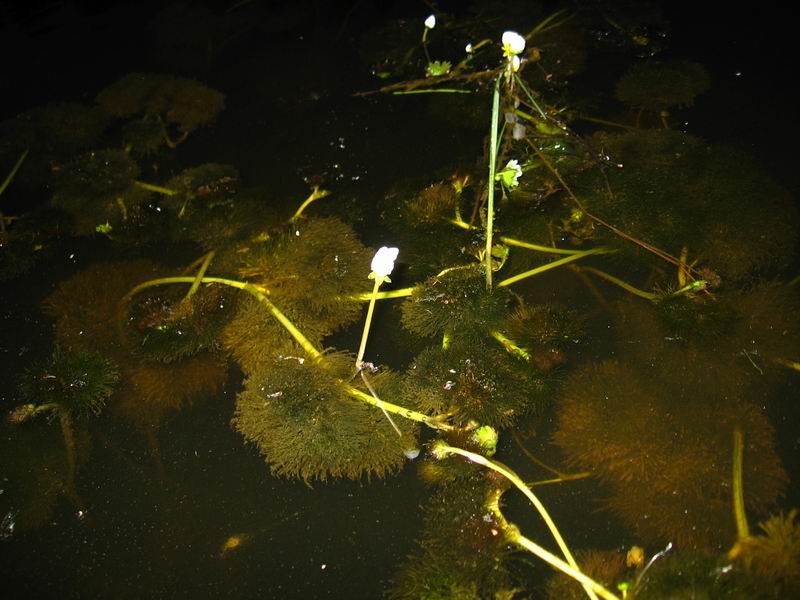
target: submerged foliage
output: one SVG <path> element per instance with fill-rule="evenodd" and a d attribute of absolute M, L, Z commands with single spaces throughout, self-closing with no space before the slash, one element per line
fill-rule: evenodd
<path fill-rule="evenodd" d="M 28 369 L 23 376 L 20 386 L 21 394 L 36 406 L 52 405 L 66 411 L 71 417 L 84 418 L 96 415 L 103 409 L 114 388 L 119 376 L 117 368 L 107 359 L 98 353 L 84 351 L 66 352 L 57 347 L 50 359 Z"/>
<path fill-rule="evenodd" d="M 160 269 L 155 263 L 145 260 L 103 262 L 92 265 L 61 282 L 54 291 L 43 302 L 43 310 L 54 318 L 56 340 L 66 350 L 76 351 L 81 350 L 100 352 L 122 363 L 127 355 L 126 349 L 121 347 L 119 326 L 123 318 L 120 302 L 135 284 L 155 277 Z"/>
<path fill-rule="evenodd" d="M 174 361 L 168 364 L 149 362 L 127 366 L 123 374 L 123 381 L 113 407 L 115 413 L 127 419 L 141 429 L 158 426 L 163 418 L 170 412 L 180 410 L 190 405 L 198 398 L 218 392 L 224 383 L 227 375 L 226 365 L 217 357 L 207 353 L 202 353 L 191 357 Z"/>
<path fill-rule="evenodd" d="M 772 583 L 777 584 L 786 598 L 800 593 L 800 525 L 796 522 L 797 510 L 795 509 L 786 514 L 775 515 L 760 524 L 761 534 L 749 537 L 739 542 L 739 547 L 734 549 L 735 558 L 743 563 L 747 570 L 763 577 Z"/>
<path fill-rule="evenodd" d="M 163 140 L 169 145 L 179 143 L 199 127 L 211 124 L 224 108 L 224 95 L 196 81 L 164 75 L 148 73 L 132 73 L 103 89 L 97 96 L 97 102 L 110 116 L 127 119 L 133 117 L 139 117 L 145 120 L 157 118 L 161 124 Z M 168 128 L 173 128 L 179 137 L 175 140 L 171 140 Z"/>
<path fill-rule="evenodd" d="M 300 329 L 320 329 L 329 334 L 357 319 L 363 310 L 359 304 L 350 300 L 349 296 L 367 291 L 369 287 L 368 275 L 373 252 L 362 244 L 351 227 L 336 217 L 302 219 L 292 224 L 279 234 L 256 247 L 244 255 L 245 266 L 240 269 L 240 274 L 246 279 L 260 285 L 269 290 L 270 299 L 279 307 L 293 307 Z"/>
<path fill-rule="evenodd" d="M 731 478 L 732 435 L 735 426 L 742 429 L 747 449 L 743 470 L 746 507 L 756 515 L 770 508 L 784 492 L 786 475 L 775 452 L 774 430 L 760 407 L 742 396 L 734 381 L 720 384 L 724 376 L 709 371 L 703 362 L 683 359 L 663 371 L 610 361 L 583 366 L 567 379 L 558 408 L 558 427 L 553 439 L 573 466 L 589 470 L 609 485 L 611 493 L 606 505 L 646 540 L 658 543 L 672 541 L 683 547 L 711 548 L 716 544 L 732 544 L 734 537 L 732 513 Z"/>
<path fill-rule="evenodd" d="M 431 415 L 450 414 L 457 424 L 464 425 L 472 421 L 495 427 L 506 427 L 528 411 L 535 411 L 544 402 L 549 387 L 544 375 L 532 365 L 510 354 L 497 344 L 490 345 L 488 341 L 471 343 L 456 342 L 448 349 L 433 347 L 423 351 L 415 360 L 404 382 L 403 397 L 406 404 L 417 406 L 421 411 Z"/>
<path fill-rule="evenodd" d="M 630 235 L 678 257 L 685 246 L 692 260 L 697 259 L 696 268 L 707 267 L 719 274 L 723 281 L 738 281 L 787 266 L 796 248 L 799 214 L 788 194 L 770 179 L 753 159 L 741 150 L 720 145 L 711 146 L 688 134 L 666 130 L 650 130 L 598 135 L 595 141 L 621 166 L 601 173 L 596 170 L 578 176 L 575 191 L 589 211 Z M 628 258 L 634 253 L 641 259 L 645 256 L 638 247 L 627 242 L 621 246 Z M 594 231 L 608 243 L 614 243 L 615 238 L 600 227 Z"/>
<path fill-rule="evenodd" d="M 424 337 L 430 337 L 446 334 L 456 337 L 485 337 L 500 324 L 513 300 L 512 294 L 506 288 L 497 288 L 487 292 L 484 275 L 479 264 L 450 268 L 415 287 L 410 297 L 402 304 L 402 325 L 414 334 Z"/>
<path fill-rule="evenodd" d="M 515 588 L 509 568 L 504 562 L 510 555 L 506 543 L 485 503 L 495 484 L 483 474 L 473 472 L 470 476 L 442 485 L 425 504 L 425 525 L 424 534 L 415 553 L 407 558 L 396 575 L 387 596 L 393 600 L 410 600 L 419 598 L 472 599 L 513 597 Z"/>
<path fill-rule="evenodd" d="M 709 75 L 702 65 L 687 61 L 653 61 L 637 63 L 621 78 L 616 87 L 616 98 L 635 108 L 658 112 L 678 106 L 691 105 L 696 97 L 707 90 L 710 85 Z"/>
<path fill-rule="evenodd" d="M 348 395 L 342 384 L 353 377 L 355 363 L 351 355 L 344 353 L 327 354 L 318 361 L 291 356 L 275 357 L 271 364 L 252 374 L 245 381 L 245 390 L 238 395 L 233 425 L 249 441 L 257 445 L 275 475 L 301 479 L 305 482 L 343 478 L 354 479 L 383 477 L 398 470 L 406 462 L 403 453 L 416 437 L 416 424 L 403 419 L 396 422 L 404 434 L 400 438 L 380 410 Z M 396 378 L 388 374 L 373 378 L 373 388 L 387 401 L 391 401 L 397 386 Z M 351 384 L 357 386 L 361 380 L 355 378 Z"/>
<path fill-rule="evenodd" d="M 236 298 L 231 290 L 217 285 L 201 286 L 189 299 L 180 288 L 155 288 L 158 292 L 144 293 L 133 299 L 133 305 L 128 311 L 128 327 L 126 331 L 130 344 L 137 354 L 147 359 L 168 363 L 197 353 L 204 350 L 215 350 L 218 346 L 218 337 L 235 310 Z"/>

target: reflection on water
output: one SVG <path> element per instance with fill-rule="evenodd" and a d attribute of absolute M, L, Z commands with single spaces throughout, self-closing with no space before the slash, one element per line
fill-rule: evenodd
<path fill-rule="evenodd" d="M 171 74 L 158 67 L 109 65 L 73 97 L 49 96 L 0 122 L 0 268 L 4 366 L 0 436 L 0 562 L 13 597 L 256 597 L 535 598 L 709 596 L 785 598 L 800 591 L 800 535 L 794 510 L 796 470 L 784 446 L 797 435 L 791 406 L 800 357 L 796 247 L 799 217 L 795 199 L 747 149 L 703 139 L 686 122 L 718 118 L 724 108 L 694 110 L 715 87 L 713 68 L 669 50 L 668 23 L 657 7 L 547 10 L 531 5 L 474 3 L 472 14 L 396 15 L 357 3 L 349 12 L 272 12 L 258 3 L 240 3 L 223 12 L 197 6 L 147 13 L 152 47 L 170 47 Z M 32 31 L 46 16 L 58 32 L 75 18 L 56 11 L 18 18 L 19 31 Z M 399 247 L 398 262 L 385 272 L 371 260 L 378 246 Z M 498 18 L 507 19 L 526 39 L 503 34 Z M 116 27 L 113 12 L 95 15 Z"/>

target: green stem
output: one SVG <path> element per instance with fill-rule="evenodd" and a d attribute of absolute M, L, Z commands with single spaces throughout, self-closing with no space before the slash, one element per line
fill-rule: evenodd
<path fill-rule="evenodd" d="M 389 299 L 407 297 L 411 295 L 415 289 L 413 286 L 396 290 L 381 292 L 374 294 L 375 299 Z M 365 293 L 354 294 L 347 296 L 347 300 L 362 301 L 367 301 L 373 298 L 373 292 L 363 292 Z"/>
<path fill-rule="evenodd" d="M 486 507 L 494 516 L 509 542 L 516 544 L 532 553 L 563 573 L 581 583 L 591 598 L 596 598 L 595 593 L 599 595 L 606 600 L 619 600 L 619 598 L 600 584 L 583 573 L 577 568 L 569 564 L 521 534 L 516 526 L 508 522 L 504 516 L 499 506 L 499 501 L 502 494 L 502 490 L 495 490 L 487 501 Z"/>
<path fill-rule="evenodd" d="M 432 417 L 383 400 L 377 401 L 370 395 L 347 383 L 342 382 L 343 387 L 348 394 L 354 398 L 358 399 L 378 408 L 382 408 L 389 412 L 400 415 L 407 419 L 422 423 L 434 429 L 448 431 L 453 429 L 453 426 L 448 424 L 440 417 Z"/>
<path fill-rule="evenodd" d="M 360 370 L 365 350 L 367 341 L 375 304 L 377 293 L 383 279 L 378 275 L 376 275 L 366 318 L 358 353 L 356 359 L 356 368 Z"/>
<path fill-rule="evenodd" d="M 733 470 L 732 474 L 733 488 L 733 498 L 734 514 L 737 530 L 737 535 L 740 542 L 746 540 L 750 535 L 745 511 L 744 500 L 742 471 L 743 461 L 743 434 L 741 428 L 737 426 L 733 432 Z"/>
<path fill-rule="evenodd" d="M 473 91 L 451 88 L 431 88 L 429 89 L 425 89 L 402 91 L 396 91 L 391 93 L 394 95 L 411 95 L 415 94 L 436 93 L 454 93 L 471 94 Z"/>
<path fill-rule="evenodd" d="M 590 267 L 580 267 L 581 271 L 589 272 L 594 274 L 641 298 L 652 301 L 656 301 L 662 297 L 657 294 L 645 291 L 635 287 L 620 279 L 601 270 Z"/>
<path fill-rule="evenodd" d="M 147 183 L 136 180 L 132 183 L 136 186 L 143 189 L 157 193 L 168 196 L 173 196 L 177 195 L 177 191 L 165 187 Z"/>
<path fill-rule="evenodd" d="M 525 360 L 530 360 L 530 355 L 525 348 L 520 347 L 510 339 L 498 331 L 492 331 L 491 336 L 495 338 L 508 352 L 516 355 Z"/>
<path fill-rule="evenodd" d="M 320 190 L 318 186 L 314 186 L 313 190 L 289 220 L 290 223 L 296 221 L 301 216 L 303 212 L 312 202 L 330 195 L 330 191 L 326 190 Z"/>
<path fill-rule="evenodd" d="M 543 119 L 548 120 L 548 115 L 544 111 L 539 105 L 526 85 L 524 81 L 519 75 L 515 74 L 514 77 L 516 82 L 523 91 L 528 98 L 531 104 L 537 111 Z"/>
<path fill-rule="evenodd" d="M 510 246 L 514 246 L 544 253 L 569 255 L 580 254 L 585 251 L 579 250 L 558 248 L 534 244 L 505 236 L 500 236 L 499 238 L 501 242 Z"/>
<path fill-rule="evenodd" d="M 501 76 L 497 76 L 495 83 L 493 97 L 490 136 L 490 146 L 488 189 L 486 228 L 485 268 L 486 284 L 487 291 L 492 289 L 492 238 L 493 232 L 494 198 L 497 151 L 500 86 Z"/>
<path fill-rule="evenodd" d="M 204 277 L 198 281 L 202 283 L 214 283 L 230 286 L 248 292 L 268 308 L 271 314 L 275 317 L 313 360 L 318 360 L 322 355 L 313 345 L 275 305 L 266 297 L 264 288 L 245 282 L 223 278 L 213 277 Z M 136 286 L 124 297 L 123 301 L 128 300 L 146 288 L 175 283 L 190 283 L 194 284 L 197 278 L 188 276 L 178 276 L 161 278 L 150 280 Z"/>
<path fill-rule="evenodd" d="M 322 354 L 313 345 L 275 305 L 266 297 L 264 289 L 259 286 L 235 280 L 215 277 L 204 277 L 200 282 L 227 285 L 248 292 L 267 307 L 271 314 L 278 320 L 309 356 L 315 360 L 322 358 Z M 371 396 L 345 382 L 340 382 L 348 395 L 374 406 L 440 430 L 449 430 L 453 428 L 440 417 L 433 417 L 381 400 L 377 401 Z M 123 301 L 128 300 L 143 290 L 154 286 L 176 283 L 193 283 L 196 278 L 188 276 L 179 276 L 154 279 L 140 284 L 127 293 Z"/>
<path fill-rule="evenodd" d="M 514 485 L 535 507 L 545 522 L 570 566 L 577 572 L 581 571 L 552 519 L 544 506 L 538 498 L 522 480 L 517 474 L 501 464 L 476 453 L 448 445 L 440 440 L 434 444 L 432 452 L 435 457 L 440 458 L 449 454 L 457 454 L 477 464 L 488 468 L 500 474 Z M 589 593 L 590 597 L 594 597 L 593 593 Z"/>
<path fill-rule="evenodd" d="M 189 300 L 196 292 L 216 252 L 212 251 L 205 256 L 192 285 L 186 295 L 184 299 Z"/>
<path fill-rule="evenodd" d="M 636 131 L 635 127 L 620 123 L 599 118 L 582 115 L 578 115 L 578 120 L 600 124 L 624 129 L 628 131 Z"/>
<path fill-rule="evenodd" d="M 77 491 L 76 477 L 77 471 L 77 453 L 71 419 L 68 411 L 63 407 L 58 410 L 60 426 L 65 444 L 67 459 L 67 474 L 66 485 L 67 493 L 75 505 L 78 510 L 84 510 L 84 505 Z"/>
<path fill-rule="evenodd" d="M 423 49 L 428 63 L 432 62 L 427 46 L 427 37 L 429 29 L 426 25 L 423 30 L 422 43 Z"/>
<path fill-rule="evenodd" d="M 527 242 L 506 236 L 499 236 L 498 239 L 506 245 L 515 246 L 545 253 L 569 255 L 574 254 L 580 254 L 583 250 L 577 250 L 557 248 L 535 244 Z M 476 228 L 458 217 L 447 221 L 458 227 L 469 231 Z"/>
<path fill-rule="evenodd" d="M 536 34 L 540 34 L 560 26 L 572 19 L 575 14 L 568 15 L 567 17 L 556 23 L 551 23 L 557 18 L 570 9 L 564 8 L 553 13 L 544 19 L 538 24 L 525 36 L 526 40 L 533 38 Z"/>
<path fill-rule="evenodd" d="M 574 254 L 561 259 L 556 260 L 541 266 L 506 279 L 498 283 L 498 287 L 508 286 L 521 280 L 541 273 L 588 256 L 600 254 L 607 254 L 615 252 L 615 249 L 606 247 L 597 247 Z"/>
<path fill-rule="evenodd" d="M 17 160 L 12 169 L 8 175 L 0 186 L 0 195 L 2 195 L 8 186 L 12 182 L 21 166 L 25 160 L 29 152 L 29 149 L 25 149 Z"/>

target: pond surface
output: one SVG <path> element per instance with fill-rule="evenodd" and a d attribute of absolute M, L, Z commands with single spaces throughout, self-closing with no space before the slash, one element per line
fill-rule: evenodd
<path fill-rule="evenodd" d="M 766 599 L 800 590 L 800 553 L 788 542 L 769 558 L 786 557 L 787 572 L 743 566 L 727 554 L 742 537 L 734 518 L 736 431 L 743 432 L 744 507 L 752 535 L 763 534 L 757 524 L 798 506 L 798 322 L 797 243 L 799 178 L 793 164 L 794 104 L 780 77 L 787 57 L 777 21 L 770 35 L 731 14 L 714 22 L 672 7 L 658 19 L 642 9 L 511 5 L 502 14 L 488 2 L 445 5 L 426 38 L 431 59 L 461 60 L 465 41 L 493 40 L 464 72 L 488 75 L 407 85 L 402 91 L 448 87 L 471 93 L 380 94 L 380 87 L 424 78 L 423 24 L 428 8 L 378 3 L 241 3 L 224 9 L 185 4 L 103 8 L 69 3 L 0 15 L 16 59 L 3 78 L 20 90 L 0 114 L 0 177 L 6 178 L 25 147 L 30 151 L 0 197 L 2 290 L 0 297 L 0 410 L 10 416 L 0 424 L 0 573 L 9 598 L 381 598 L 558 598 L 584 594 L 554 580 L 552 569 L 521 548 L 483 501 L 501 489 L 503 515 L 529 538 L 558 554 L 553 538 L 523 495 L 461 458 L 435 459 L 435 441 L 470 447 L 477 420 L 500 431 L 494 458 L 529 482 L 563 478 L 534 488 L 588 573 L 618 594 L 617 582 L 644 582 L 635 597 L 660 597 L 672 570 L 694 566 L 708 578 L 733 564 L 736 590 L 757 584 Z M 527 138 L 503 141 L 499 171 L 514 157 L 524 165 L 519 187 L 496 185 L 496 244 L 510 250 L 485 294 L 485 191 L 493 82 L 504 62 L 499 37 L 507 28 L 527 32 L 551 14 L 570 18 L 532 38 L 522 71 L 537 101 L 501 85 L 504 110 L 515 92 L 548 115 L 525 121 Z M 340 374 L 336 350 L 356 356 L 371 288 L 369 257 L 381 246 L 400 247 L 396 269 L 380 290 L 416 290 L 376 303 L 366 354 L 381 398 L 437 422 L 420 423 L 388 408 L 402 433 L 400 442 L 376 402 L 350 411 L 343 389 L 372 394 L 357 372 Z M 686 65 L 701 64 L 709 80 L 689 103 L 626 105 L 616 84 L 636 64 Z M 144 73 L 174 106 L 107 115 L 93 138 L 91 119 L 44 107 L 104 104 L 98 93 L 131 73 Z M 224 109 L 206 122 L 188 107 L 207 90 L 224 94 Z M 286 314 L 324 355 L 316 372 L 313 353 L 275 321 L 273 307 Z M 641 545 L 648 560 L 671 544 L 662 572 L 623 562 L 630 548 Z M 202 285 L 181 304 L 205 257 L 209 276 L 253 285 Z M 575 261 L 508 284 L 505 280 L 565 256 Z M 84 409 L 68 395 L 91 386 L 101 410 Z M 153 287 L 118 302 L 145 279 L 182 276 L 186 279 Z M 87 360 L 75 368 L 64 385 L 57 356 Z M 331 191 L 289 221 L 314 188 Z M 90 367 L 110 370 L 108 390 L 93 381 Z M 567 251 L 559 255 L 526 251 L 518 241 Z M 191 326 L 197 344 L 187 351 L 180 339 Z M 402 458 L 408 444 L 422 451 L 415 461 Z M 589 549 L 609 553 L 590 567 Z M 147 139 L 155 114 L 164 130 Z"/>

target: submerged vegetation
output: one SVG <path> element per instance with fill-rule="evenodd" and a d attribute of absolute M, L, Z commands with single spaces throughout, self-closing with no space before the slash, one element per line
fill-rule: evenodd
<path fill-rule="evenodd" d="M 130 73 L 99 91 L 94 104 L 60 104 L 25 112 L 0 124 L 0 166 L 10 165 L 0 196 L 17 186 L 48 196 L 43 206 L 0 214 L 0 280 L 12 280 L 37 269 L 31 254 L 69 239 L 97 245 L 104 257 L 58 278 L 40 305 L 53 324 L 52 348 L 22 374 L 16 405 L 7 405 L 1 462 L 12 486 L 0 536 L 46 524 L 64 494 L 82 519 L 87 507 L 78 490 L 78 466 L 87 462 L 90 442 L 115 418 L 142 434 L 161 482 L 168 482 L 169 463 L 161 460 L 161 426 L 208 397 L 222 405 L 230 425 L 262 458 L 270 475 L 308 485 L 350 480 L 365 484 L 396 474 L 418 457 L 419 477 L 434 488 L 423 504 L 424 531 L 386 593 L 391 598 L 518 598 L 544 590 L 548 598 L 663 598 L 674 594 L 743 597 L 760 589 L 768 599 L 800 590 L 800 544 L 795 510 L 780 505 L 790 481 L 778 451 L 774 402 L 800 367 L 796 265 L 799 216 L 795 202 L 747 152 L 671 128 L 669 111 L 686 111 L 711 83 L 701 64 L 659 59 L 649 20 L 567 8 L 548 13 L 528 7 L 513 30 L 497 31 L 487 13 L 458 22 L 442 12 L 414 25 L 395 22 L 363 36 L 361 55 L 382 86 L 355 94 L 386 109 L 412 95 L 447 127 L 486 134 L 473 148 L 478 159 L 448 161 L 444 170 L 405 178 L 380 198 L 343 199 L 341 189 L 309 177 L 309 196 L 278 201 L 226 163 L 187 164 L 181 151 L 223 114 L 225 95 L 199 81 L 157 73 Z M 610 547 L 634 539 L 656 553 L 570 547 L 577 535 L 563 536 L 537 495 L 540 484 L 567 486 L 590 477 L 592 508 L 614 516 L 626 531 Z M 594 115 L 568 86 L 588 65 L 600 27 L 634 63 L 618 80 L 612 114 Z M 514 468 L 492 457 L 521 424 L 543 433 L 542 446 L 580 473 L 571 475 L 522 452 L 556 477 L 535 484 L 522 479 L 518 456 L 501 447 Z M 507 516 L 504 495 L 518 495 L 547 526 L 547 541 L 531 539 Z M 560 572 L 545 584 L 527 578 L 531 554 Z M 38 415 L 59 420 L 64 451 L 33 424 Z M 760 533 L 749 535 L 747 516 L 763 519 Z M 251 536 L 230 536 L 232 549 Z"/>

